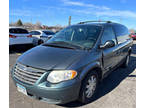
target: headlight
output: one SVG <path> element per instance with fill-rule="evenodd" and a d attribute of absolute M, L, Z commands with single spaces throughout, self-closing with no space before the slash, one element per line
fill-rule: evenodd
<path fill-rule="evenodd" d="M 57 70 L 50 72 L 50 73 L 47 78 L 47 82 L 48 81 L 52 83 L 56 83 L 67 80 L 70 80 L 76 77 L 77 73 L 76 71 L 72 70 Z"/>

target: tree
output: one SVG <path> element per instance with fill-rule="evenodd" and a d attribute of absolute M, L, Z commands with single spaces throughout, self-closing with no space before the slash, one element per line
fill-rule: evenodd
<path fill-rule="evenodd" d="M 37 21 L 35 25 L 35 29 L 41 29 L 42 27 L 41 26 L 41 22 Z"/>
<path fill-rule="evenodd" d="M 16 24 L 18 26 L 23 26 L 23 24 L 21 20 L 19 19 Z"/>

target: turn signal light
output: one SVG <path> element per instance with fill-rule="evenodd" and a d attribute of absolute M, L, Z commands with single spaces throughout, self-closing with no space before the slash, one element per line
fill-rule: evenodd
<path fill-rule="evenodd" d="M 27 37 L 32 38 L 32 35 L 28 35 Z"/>
<path fill-rule="evenodd" d="M 9 38 L 15 38 L 17 37 L 13 35 L 9 35 Z"/>

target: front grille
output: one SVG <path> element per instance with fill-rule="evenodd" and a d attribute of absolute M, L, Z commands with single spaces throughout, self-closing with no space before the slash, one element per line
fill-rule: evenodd
<path fill-rule="evenodd" d="M 46 71 L 38 69 L 32 68 L 33 67 L 28 67 L 24 65 L 18 63 L 18 64 L 15 65 L 14 72 L 14 77 L 22 82 L 32 85 L 35 83 L 36 83 L 36 82 Z"/>

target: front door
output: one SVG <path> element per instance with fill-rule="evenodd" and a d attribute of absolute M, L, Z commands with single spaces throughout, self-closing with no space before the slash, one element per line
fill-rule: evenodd
<path fill-rule="evenodd" d="M 106 43 L 105 42 L 109 40 L 113 40 L 115 42 L 115 46 L 114 47 L 102 49 L 102 56 L 103 64 L 103 68 L 105 71 L 105 72 L 109 70 L 115 66 L 118 62 L 118 54 L 117 56 L 118 52 L 118 48 L 115 34 L 111 26 L 106 26 L 108 27 L 105 27 L 103 34 L 101 38 L 101 43 L 102 45 Z"/>

